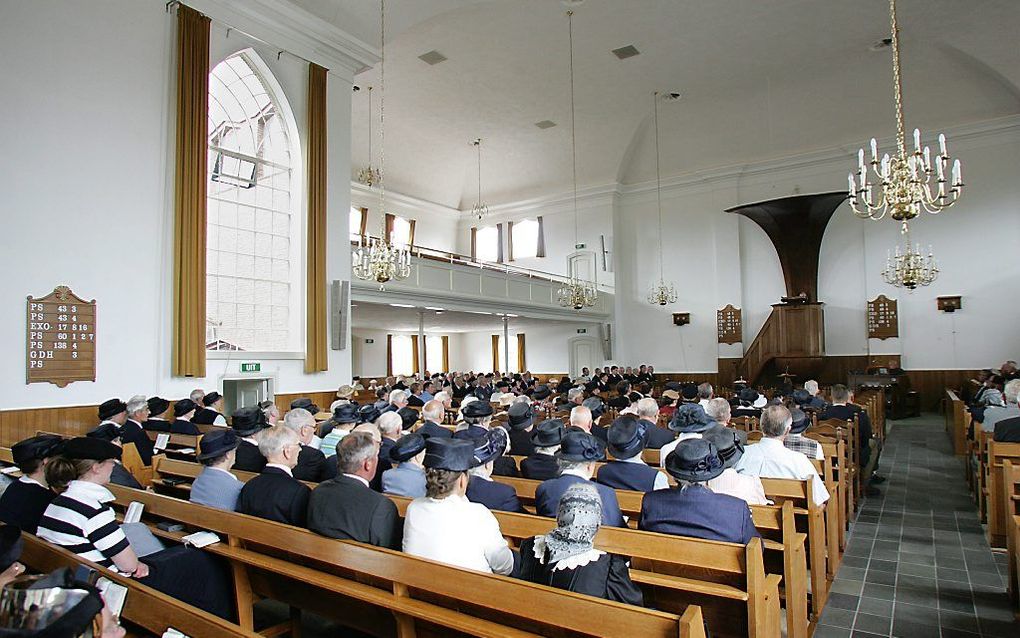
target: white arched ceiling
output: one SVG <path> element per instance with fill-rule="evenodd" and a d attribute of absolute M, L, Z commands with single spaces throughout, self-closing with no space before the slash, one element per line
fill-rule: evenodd
<path fill-rule="evenodd" d="M 856 148 L 871 138 L 893 134 L 890 50 L 869 51 L 870 44 L 888 35 L 887 1 L 743 0 L 588 0 L 576 10 L 574 21 L 579 186 L 642 182 L 654 179 L 649 93 L 655 89 L 683 91 L 683 100 L 661 108 L 662 170 L 666 176 L 840 146 Z M 483 137 L 483 199 L 496 204 L 567 191 L 571 185 L 566 26 L 563 4 L 556 0 L 431 0 L 387 0 L 390 29 L 386 50 L 386 170 L 388 188 L 453 207 L 469 208 L 476 196 L 475 157 L 470 139 Z M 907 126 L 933 134 L 943 127 L 1020 113 L 1020 47 L 1015 47 L 1020 5 L 1016 0 L 899 0 Z M 300 0 L 296 3 L 371 43 L 378 43 L 378 4 L 356 0 Z M 367 101 L 364 91 L 353 95 L 353 169 L 366 163 Z M 620 61 L 609 51 L 632 43 L 642 55 Z M 449 59 L 433 67 L 416 57 L 435 48 Z M 358 84 L 377 84 L 377 68 L 357 76 Z M 559 125 L 543 132 L 533 124 L 548 118 Z"/>

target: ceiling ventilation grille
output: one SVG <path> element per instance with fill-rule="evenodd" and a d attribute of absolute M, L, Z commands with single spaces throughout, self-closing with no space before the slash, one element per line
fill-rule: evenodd
<path fill-rule="evenodd" d="M 632 45 L 629 45 L 612 50 L 612 53 L 618 58 L 622 60 L 639 55 L 641 53 Z"/>
<path fill-rule="evenodd" d="M 430 65 L 435 65 L 447 60 L 448 58 L 436 50 L 433 50 L 418 56 L 420 60 Z"/>
<path fill-rule="evenodd" d="M 545 120 L 538 122 L 534 125 L 540 129 L 547 129 L 556 126 L 556 123 L 550 120 Z"/>

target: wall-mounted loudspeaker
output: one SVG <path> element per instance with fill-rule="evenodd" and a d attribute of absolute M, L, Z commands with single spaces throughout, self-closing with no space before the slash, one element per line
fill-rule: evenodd
<path fill-rule="evenodd" d="M 604 360 L 612 360 L 613 356 L 612 339 L 612 324 L 607 323 L 605 324 L 600 324 L 601 334 L 601 339 L 603 351 Z"/>
<path fill-rule="evenodd" d="M 962 308 L 962 297 L 958 295 L 956 296 L 943 296 L 937 297 L 937 307 L 939 311 L 951 313 Z"/>
<path fill-rule="evenodd" d="M 681 326 L 686 325 L 690 323 L 690 313 L 673 313 L 672 316 L 674 325 Z"/>
<path fill-rule="evenodd" d="M 350 281 L 333 280 L 331 284 L 330 305 L 330 333 L 332 350 L 345 350 L 347 345 L 347 332 L 349 309 Z"/>

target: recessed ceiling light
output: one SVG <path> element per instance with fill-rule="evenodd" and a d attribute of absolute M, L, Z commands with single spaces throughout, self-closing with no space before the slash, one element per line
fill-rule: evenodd
<path fill-rule="evenodd" d="M 441 307 L 430 307 L 426 306 L 425 308 L 426 310 L 437 311 L 441 312 L 445 310 Z"/>
<path fill-rule="evenodd" d="M 628 45 L 612 50 L 612 52 L 617 58 L 622 60 L 639 55 L 641 53 L 632 45 Z"/>
<path fill-rule="evenodd" d="M 540 129 L 547 129 L 556 126 L 556 123 L 550 120 L 545 120 L 538 122 L 534 125 Z"/>
<path fill-rule="evenodd" d="M 474 314 L 487 315 L 491 315 L 492 313 L 481 311 L 466 311 L 467 313 Z"/>
<path fill-rule="evenodd" d="M 408 304 L 391 303 L 387 305 L 390 305 L 391 307 L 408 308 L 413 308 L 416 306 Z"/>
<path fill-rule="evenodd" d="M 435 50 L 432 50 L 417 57 L 429 65 L 435 65 L 445 61 L 449 58 Z"/>
<path fill-rule="evenodd" d="M 891 37 L 886 37 L 888 38 L 883 38 L 876 41 L 869 46 L 869 51 L 877 52 L 890 47 L 892 43 Z"/>

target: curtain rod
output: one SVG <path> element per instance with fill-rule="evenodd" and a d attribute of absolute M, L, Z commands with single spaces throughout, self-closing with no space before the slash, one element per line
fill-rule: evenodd
<path fill-rule="evenodd" d="M 277 60 L 279 61 L 284 53 L 289 55 L 309 64 L 317 64 L 300 55 L 285 49 L 280 49 L 275 45 L 221 20 L 202 13 L 205 16 L 219 25 L 226 28 L 226 37 L 229 38 L 230 32 L 235 31 L 256 42 L 271 48 L 277 50 Z M 179 0 L 169 0 L 165 5 L 165 12 L 171 15 L 176 7 L 182 4 L 187 4 Z M 334 77 L 344 80 L 353 86 L 354 82 L 327 69 L 327 73 L 334 75 Z"/>

